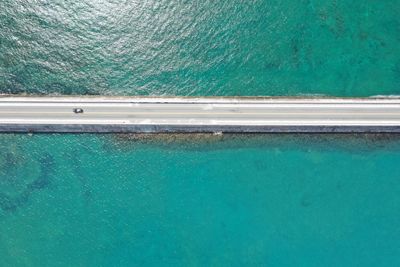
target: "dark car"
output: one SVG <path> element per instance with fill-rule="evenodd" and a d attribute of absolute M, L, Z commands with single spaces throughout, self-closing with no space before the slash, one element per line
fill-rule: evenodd
<path fill-rule="evenodd" d="M 81 108 L 74 108 L 73 111 L 74 113 L 79 114 L 84 112 L 85 111 Z"/>

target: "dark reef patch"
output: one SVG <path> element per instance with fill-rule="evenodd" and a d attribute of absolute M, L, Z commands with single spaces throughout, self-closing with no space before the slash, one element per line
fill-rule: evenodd
<path fill-rule="evenodd" d="M 16 212 L 20 208 L 26 205 L 29 200 L 31 196 L 35 191 L 47 189 L 51 184 L 52 177 L 54 172 L 55 164 L 54 158 L 49 154 L 47 153 L 40 157 L 38 161 L 40 165 L 40 173 L 38 177 L 30 182 L 26 183 L 17 193 L 12 194 L 3 188 L 1 188 L 4 192 L 0 192 L 0 209 L 4 211 L 9 213 Z M 8 181 L 8 183 L 12 183 L 14 181 Z"/>
<path fill-rule="evenodd" d="M 306 208 L 310 206 L 311 204 L 312 206 L 312 201 L 311 196 L 307 195 L 305 195 L 302 197 L 300 202 L 302 207 Z"/>
<path fill-rule="evenodd" d="M 68 157 L 71 163 L 71 168 L 78 179 L 81 186 L 81 193 L 83 197 L 86 202 L 90 201 L 92 197 L 92 189 L 90 185 L 87 176 L 89 175 L 81 168 L 82 164 L 81 160 L 79 156 L 82 152 L 75 149 L 69 155 L 68 153 Z M 84 152 L 89 152 L 90 150 L 85 147 L 80 147 L 86 151 Z"/>
<path fill-rule="evenodd" d="M 2 193 L 0 195 L 0 206 L 3 211 L 8 212 L 13 212 L 17 209 L 18 205 L 18 199 L 12 199 L 8 196 Z"/>
<path fill-rule="evenodd" d="M 397 151 L 400 146 L 400 134 L 388 133 L 344 134 L 306 134 L 302 133 L 296 134 L 209 134 L 166 134 L 128 134 L 104 135 L 104 149 L 116 149 L 122 151 L 130 151 L 140 146 L 150 144 L 165 149 L 207 151 L 225 149 L 252 148 L 279 149 L 283 150 L 295 147 L 299 149 L 308 150 L 328 151 L 339 148 L 346 151 L 359 154 L 370 151 L 380 150 Z"/>

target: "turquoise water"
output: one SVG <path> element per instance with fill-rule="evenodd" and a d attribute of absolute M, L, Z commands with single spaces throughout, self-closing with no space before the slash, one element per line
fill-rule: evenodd
<path fill-rule="evenodd" d="M 81 135 L 4 135 L 0 136 L 0 266 L 400 266 L 400 140 L 398 135 L 223 135 L 159 135 L 155 136 Z M 399 95 L 400 87 L 400 5 L 399 0 L 305 1 L 241 1 L 235 0 L 205 1 L 152 0 L 138 1 L 90 0 L 75 1 L 59 0 L 0 0 L 0 93 L 49 94 L 168 95 L 198 96 L 209 95 L 314 95 L 352 96 Z"/>
<path fill-rule="evenodd" d="M 0 212 L 0 258 L 3 266 L 398 266 L 400 262 L 400 187 L 399 179 L 400 138 L 393 136 L 322 136 L 318 135 L 202 136 L 163 136 L 159 137 L 82 135 L 2 135 L 0 143 L 3 149 L 1 157 Z"/>
<path fill-rule="evenodd" d="M 43 1 L 1 0 L 0 8 L 0 92 L 19 93 L 105 94 L 122 95 L 288 95 L 319 94 L 341 96 L 364 96 L 400 93 L 400 0 L 373 1 L 369 0 L 327 0 L 323 1 L 307 0 L 296 1 L 284 0 L 253 0 L 249 1 L 229 0 L 211 1 L 147 0 L 141 1 L 91 0 L 73 1 L 63 0 Z"/>

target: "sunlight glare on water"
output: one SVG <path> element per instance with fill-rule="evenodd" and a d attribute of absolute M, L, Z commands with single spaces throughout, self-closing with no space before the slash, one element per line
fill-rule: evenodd
<path fill-rule="evenodd" d="M 351 1 L 282 1 L 270 0 L 178 1 L 174 0 L 120 1 L 102 0 L 68 1 L 64 0 L 46 1 L 27 1 L 3 0 L 0 4 L 0 92 L 9 93 L 139 95 L 289 95 L 319 94 L 341 96 L 368 96 L 380 94 L 399 95 L 400 71 L 399 7 L 398 0 L 376 1 L 355 0 Z"/>

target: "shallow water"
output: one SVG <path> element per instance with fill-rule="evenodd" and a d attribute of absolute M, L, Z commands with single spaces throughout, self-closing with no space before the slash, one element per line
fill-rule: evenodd
<path fill-rule="evenodd" d="M 0 266 L 400 266 L 400 182 L 400 139 L 398 135 L 45 135 L 4 135 L 0 136 Z M 400 93 L 400 4 L 398 0 L 374 1 L 322 1 L 230 0 L 210 1 L 151 0 L 141 1 L 87 0 L 79 1 L 54 0 L 0 0 L 0 93 L 53 94 L 158 95 L 208 96 L 213 95 L 324 95 L 347 96 L 395 95 Z"/>
<path fill-rule="evenodd" d="M 49 135 L 2 135 L 0 141 L 3 151 L 0 158 L 0 256 L 3 266 L 322 266 L 394 266 L 399 265 L 400 231 L 398 226 L 400 222 L 400 189 L 399 176 L 400 140 L 398 136 L 344 135 L 317 135 L 201 136 L 155 136 Z"/>

